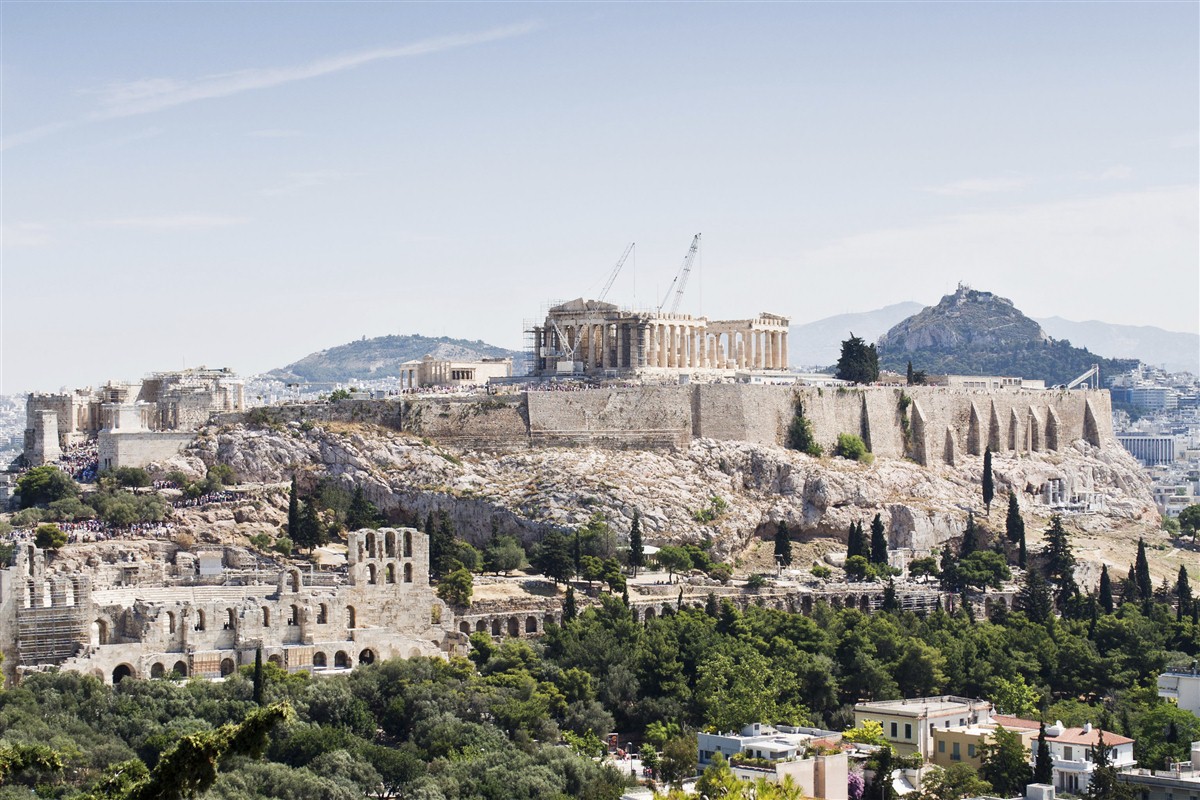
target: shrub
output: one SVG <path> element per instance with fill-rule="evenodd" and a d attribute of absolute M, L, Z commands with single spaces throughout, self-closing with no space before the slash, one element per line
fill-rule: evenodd
<path fill-rule="evenodd" d="M 39 548 L 46 550 L 56 550 L 67 544 L 67 535 L 55 525 L 49 524 L 44 524 L 37 527 L 35 538 L 35 545 Z"/>
<path fill-rule="evenodd" d="M 207 471 L 207 477 L 210 481 L 214 481 L 222 485 L 232 485 L 239 482 L 238 476 L 232 468 L 225 464 L 216 463 L 209 467 Z"/>
<path fill-rule="evenodd" d="M 822 448 L 815 441 L 810 421 L 805 417 L 803 404 L 798 396 L 795 401 L 794 416 L 787 433 L 787 444 L 788 448 L 800 451 L 814 457 L 820 457 L 823 453 Z"/>
<path fill-rule="evenodd" d="M 756 590 L 767 586 L 768 580 L 766 575 L 759 573 L 753 573 L 748 579 L 745 587 L 752 590 Z"/>
<path fill-rule="evenodd" d="M 283 555 L 286 556 L 291 556 L 293 549 L 293 544 L 292 539 L 286 536 L 281 536 L 276 541 L 274 545 L 275 549 Z"/>
<path fill-rule="evenodd" d="M 810 571 L 813 576 L 822 580 L 828 580 L 832 575 L 832 570 L 827 566 L 818 564 L 814 564 Z"/>
<path fill-rule="evenodd" d="M 873 459 L 861 437 L 855 434 L 843 433 L 838 435 L 837 443 L 835 449 L 835 455 L 842 458 L 859 461 L 865 463 L 871 463 Z"/>
<path fill-rule="evenodd" d="M 149 475 L 146 470 L 138 467 L 119 467 L 111 472 L 113 478 L 119 486 L 130 488 L 134 488 L 147 487 L 152 483 Z"/>

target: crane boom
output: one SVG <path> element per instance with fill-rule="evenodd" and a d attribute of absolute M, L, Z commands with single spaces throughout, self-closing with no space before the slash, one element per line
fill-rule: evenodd
<path fill-rule="evenodd" d="M 597 299 L 603 301 L 611 289 L 625 262 L 635 247 L 635 243 L 631 242 L 626 248 L 621 256 L 599 295 Z"/>
<path fill-rule="evenodd" d="M 671 297 L 672 290 L 675 289 L 675 296 L 671 306 L 671 313 L 676 313 L 680 306 L 690 272 L 699 248 L 702 234 L 696 233 L 687 254 L 679 270 L 668 289 L 667 293 L 657 310 L 660 314 L 663 308 Z"/>
<path fill-rule="evenodd" d="M 1093 364 L 1091 368 L 1081 375 L 1066 385 L 1066 389 L 1073 389 L 1088 380 L 1094 388 L 1098 388 L 1099 382 L 1099 364 Z"/>

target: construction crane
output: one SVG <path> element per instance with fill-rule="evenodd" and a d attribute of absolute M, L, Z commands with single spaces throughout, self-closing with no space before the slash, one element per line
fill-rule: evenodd
<path fill-rule="evenodd" d="M 603 301 L 611 289 L 624 264 L 635 247 L 635 243 L 631 242 L 626 248 L 621 256 L 599 295 L 598 300 Z"/>
<path fill-rule="evenodd" d="M 1091 368 L 1065 386 L 1068 390 L 1073 389 L 1087 381 L 1092 388 L 1099 388 L 1099 364 L 1093 364 Z"/>
<path fill-rule="evenodd" d="M 669 287 L 666 295 L 657 310 L 660 314 L 671 295 L 672 289 L 675 289 L 675 296 L 671 306 L 670 313 L 677 313 L 680 306 L 690 272 L 700 246 L 701 234 L 697 233 L 694 237 L 687 254 L 678 272 Z M 678 283 L 678 289 L 675 288 Z"/>

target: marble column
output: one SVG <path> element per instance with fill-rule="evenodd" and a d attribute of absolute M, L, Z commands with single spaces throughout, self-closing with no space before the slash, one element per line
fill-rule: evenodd
<path fill-rule="evenodd" d="M 789 370 L 790 366 L 788 354 L 788 332 L 784 330 L 781 334 L 782 345 L 781 343 L 782 370 Z"/>

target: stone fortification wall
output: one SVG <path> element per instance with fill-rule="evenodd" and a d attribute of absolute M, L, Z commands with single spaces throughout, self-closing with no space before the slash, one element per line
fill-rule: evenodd
<path fill-rule="evenodd" d="M 98 435 L 98 460 L 101 469 L 114 469 L 125 466 L 142 467 L 152 462 L 168 459 L 182 451 L 195 437 L 193 433 L 147 432 L 124 433 L 113 431 L 101 431 Z"/>
<path fill-rule="evenodd" d="M 527 392 L 529 432 L 531 444 L 544 446 L 601 445 L 628 447 L 685 447 L 691 438 L 693 426 L 690 386 L 660 387 L 642 386 L 577 392 Z"/>

